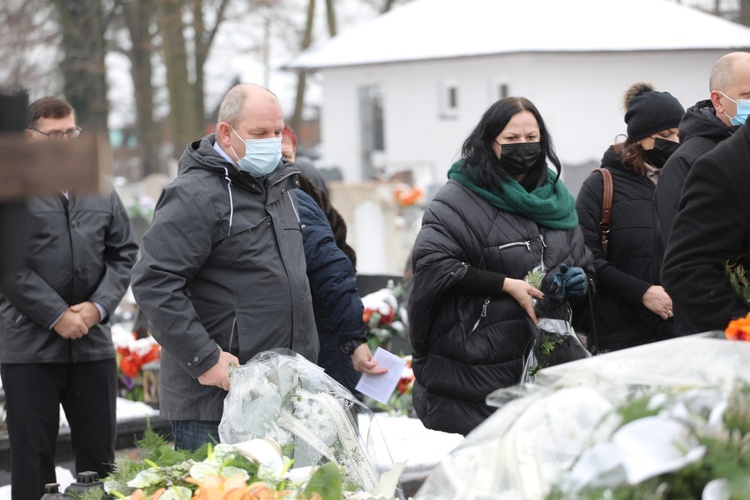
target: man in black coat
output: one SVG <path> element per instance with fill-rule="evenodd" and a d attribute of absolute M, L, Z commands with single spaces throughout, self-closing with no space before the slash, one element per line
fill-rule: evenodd
<path fill-rule="evenodd" d="M 709 82 L 710 99 L 701 101 L 688 109 L 679 126 L 681 145 L 667 161 L 661 171 L 654 198 L 663 245 L 666 247 L 678 207 L 685 180 L 692 166 L 699 158 L 735 132 L 744 118 L 738 111 L 737 100 L 750 98 L 750 52 L 732 52 L 721 57 L 712 68 Z M 683 335 L 696 333 L 700 330 L 688 321 L 678 305 L 674 304 L 674 323 L 677 334 Z"/>
<path fill-rule="evenodd" d="M 688 174 L 667 247 L 662 270 L 662 284 L 673 300 L 675 307 L 682 311 L 699 332 L 726 328 L 730 320 L 746 316 L 750 308 L 734 291 L 725 273 L 728 264 L 741 264 L 746 269 L 750 268 L 750 198 L 746 195 L 750 184 L 750 171 L 747 160 L 750 156 L 750 131 L 746 125 L 739 128 L 736 133 L 699 159 Z"/>
<path fill-rule="evenodd" d="M 11 479 L 13 499 L 37 500 L 43 495 L 45 484 L 55 482 L 55 447 L 59 429 L 59 406 L 63 407 L 70 427 L 77 472 L 94 471 L 104 478 L 112 470 L 116 432 L 117 367 L 116 354 L 107 322 L 126 291 L 137 251 L 129 217 L 114 189 L 100 195 L 80 195 L 65 190 L 49 197 L 32 198 L 27 202 L 29 239 L 25 260 L 0 285 L 0 367 L 7 406 L 7 421 L 12 463 Z M 66 102 L 54 97 L 43 97 L 29 106 L 26 134 L 28 141 L 71 140 L 79 135 L 74 109 Z"/>
<path fill-rule="evenodd" d="M 692 107 L 688 109 L 679 126 L 680 139 L 681 145 L 668 159 L 661 171 L 654 197 L 658 215 L 663 245 L 667 244 L 673 221 L 676 214 L 685 179 L 692 166 L 698 158 L 712 149 L 720 142 L 731 136 L 741 123 L 742 117 L 737 111 L 737 101 L 741 99 L 750 99 L 750 52 L 732 52 L 721 57 L 712 68 L 709 84 L 710 98 L 698 102 Z"/>

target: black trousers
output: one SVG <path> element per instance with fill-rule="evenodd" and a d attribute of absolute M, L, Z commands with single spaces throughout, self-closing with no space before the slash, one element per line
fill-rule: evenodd
<path fill-rule="evenodd" d="M 55 465 L 55 450 L 59 427 L 59 404 L 63 406 L 70 427 L 72 445 L 75 456 L 76 472 L 96 471 L 102 479 L 112 471 L 116 434 L 117 367 L 115 359 L 93 362 L 69 363 L 1 364 L 0 369 L 6 401 L 6 417 L 11 453 L 11 487 L 13 500 L 39 500 L 44 493 L 44 484 L 56 482 Z"/>

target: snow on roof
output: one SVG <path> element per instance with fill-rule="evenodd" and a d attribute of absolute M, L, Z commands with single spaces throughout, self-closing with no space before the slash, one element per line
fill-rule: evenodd
<path fill-rule="evenodd" d="M 300 54 L 285 65 L 286 69 L 311 69 L 510 53 L 688 50 L 713 49 L 733 50 L 750 48 L 750 28 L 695 9 L 664 0 L 414 0 Z"/>

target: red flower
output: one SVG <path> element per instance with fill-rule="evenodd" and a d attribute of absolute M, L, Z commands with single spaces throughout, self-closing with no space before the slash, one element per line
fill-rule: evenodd
<path fill-rule="evenodd" d="M 380 325 L 388 325 L 392 323 L 395 318 L 395 312 L 392 308 L 387 315 L 385 315 L 381 316 Z"/>
<path fill-rule="evenodd" d="M 398 383 L 397 386 L 397 390 L 402 394 L 407 394 L 409 391 L 409 386 L 411 382 L 411 379 L 405 378 L 401 378 Z"/>
<path fill-rule="evenodd" d="M 122 357 L 120 363 L 120 369 L 124 375 L 131 377 L 136 377 L 142 365 L 139 361 L 137 357 L 131 354 L 127 354 Z"/>
<path fill-rule="evenodd" d="M 160 359 L 160 345 L 154 344 L 146 354 L 142 356 L 131 352 L 126 348 L 118 349 L 118 354 L 120 354 L 120 362 L 119 364 L 120 370 L 123 374 L 132 378 L 138 375 L 143 365 L 149 362 Z"/>

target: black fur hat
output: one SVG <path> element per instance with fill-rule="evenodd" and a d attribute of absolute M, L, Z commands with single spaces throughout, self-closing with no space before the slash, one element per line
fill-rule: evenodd
<path fill-rule="evenodd" d="M 627 134 L 629 142 L 635 142 L 660 131 L 672 128 L 677 128 L 686 111 L 677 99 L 667 92 L 661 92 L 655 91 L 653 86 L 647 83 L 640 82 L 632 85 L 625 94 L 625 107 L 626 111 L 624 119 L 627 125 Z"/>

